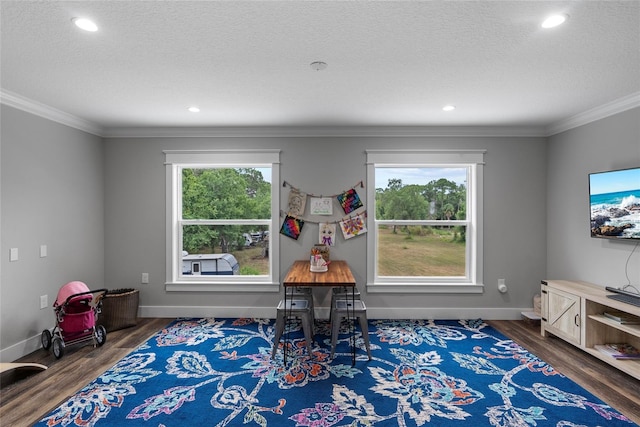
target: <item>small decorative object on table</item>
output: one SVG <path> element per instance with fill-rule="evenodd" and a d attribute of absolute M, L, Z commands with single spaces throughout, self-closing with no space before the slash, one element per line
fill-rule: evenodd
<path fill-rule="evenodd" d="M 311 249 L 310 264 L 310 271 L 315 272 L 324 272 L 328 271 L 328 266 L 330 262 L 328 259 L 328 248 L 326 252 L 327 260 L 323 256 L 322 248 L 327 248 L 323 245 L 316 245 Z"/>
<path fill-rule="evenodd" d="M 311 251 L 311 255 L 319 254 L 327 262 L 331 261 L 330 260 L 330 251 L 329 246 L 322 244 L 315 244 Z"/>

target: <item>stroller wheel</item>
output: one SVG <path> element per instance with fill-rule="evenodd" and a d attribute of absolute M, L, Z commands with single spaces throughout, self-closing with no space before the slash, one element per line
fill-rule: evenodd
<path fill-rule="evenodd" d="M 46 350 L 47 350 L 51 347 L 52 341 L 52 336 L 51 332 L 47 329 L 44 329 L 41 335 L 41 339 L 42 347 Z"/>
<path fill-rule="evenodd" d="M 95 338 L 98 345 L 98 346 L 102 346 L 106 341 L 107 337 L 107 333 L 106 328 L 102 325 L 98 325 L 95 329 Z"/>
<path fill-rule="evenodd" d="M 56 359 L 60 359 L 63 356 L 64 352 L 64 342 L 59 337 L 55 337 L 52 342 L 53 348 L 53 353 L 56 358 Z"/>

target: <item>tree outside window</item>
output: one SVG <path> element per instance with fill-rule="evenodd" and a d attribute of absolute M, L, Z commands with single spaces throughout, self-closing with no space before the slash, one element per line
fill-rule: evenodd
<path fill-rule="evenodd" d="M 265 175 L 270 176 L 269 170 L 264 168 L 182 168 L 182 253 L 204 255 L 229 252 L 238 262 L 240 275 L 269 275 L 268 251 L 263 250 L 268 243 L 271 214 L 271 183 L 265 180 Z M 251 220 L 252 224 L 244 225 L 236 224 L 236 220 Z M 189 267 L 183 267 L 183 274 L 194 274 Z M 195 262 L 206 257 L 195 258 Z M 203 272 L 213 274 L 212 270 Z"/>

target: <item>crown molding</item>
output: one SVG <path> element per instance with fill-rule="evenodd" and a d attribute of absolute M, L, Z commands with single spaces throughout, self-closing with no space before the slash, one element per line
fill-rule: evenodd
<path fill-rule="evenodd" d="M 551 136 L 580 126 L 635 108 L 640 107 L 640 91 L 618 99 L 603 105 L 586 111 L 560 121 L 547 127 L 547 131 L 545 136 Z"/>
<path fill-rule="evenodd" d="M 105 128 L 95 123 L 0 88 L 0 103 L 100 137 L 109 138 L 153 138 L 176 137 L 341 137 L 548 137 L 640 106 L 640 92 L 637 92 L 555 123 L 547 127 L 529 126 L 316 126 L 267 126 L 225 127 L 117 127 Z"/>
<path fill-rule="evenodd" d="M 111 128 L 106 130 L 104 137 L 109 138 L 143 138 L 186 137 L 275 137 L 283 138 L 292 137 L 514 137 L 546 137 L 544 127 L 490 126 L 254 126 L 245 127 L 178 127 L 156 128 L 152 127 L 130 128 Z"/>
<path fill-rule="evenodd" d="M 0 89 L 0 103 L 50 120 L 100 137 L 104 136 L 104 129 L 100 126 L 94 123 L 57 109 L 3 89 Z"/>

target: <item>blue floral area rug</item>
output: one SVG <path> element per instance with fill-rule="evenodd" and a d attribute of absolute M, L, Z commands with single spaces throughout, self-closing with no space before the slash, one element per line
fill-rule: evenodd
<path fill-rule="evenodd" d="M 38 426 L 142 426 L 165 427 L 203 426 L 307 426 L 312 427 L 433 426 L 634 426 L 631 421 L 480 320 L 469 321 L 395 320 L 368 321 L 372 360 L 368 360 L 359 327 L 356 332 L 356 361 L 352 362 L 351 337 L 345 322 L 340 334 L 334 359 L 330 358 L 330 328 L 327 322 L 317 322 L 312 354 L 309 358 L 299 324 L 292 323 L 287 342 L 281 342 L 275 358 L 271 358 L 274 324 L 272 319 L 205 319 L 177 319 L 39 422 Z M 287 349 L 287 364 L 283 356 Z"/>

